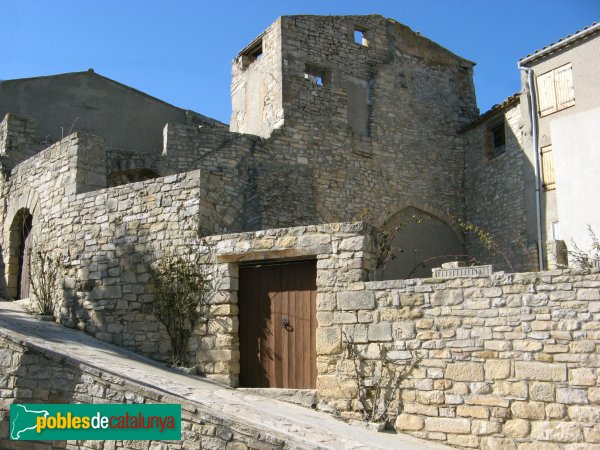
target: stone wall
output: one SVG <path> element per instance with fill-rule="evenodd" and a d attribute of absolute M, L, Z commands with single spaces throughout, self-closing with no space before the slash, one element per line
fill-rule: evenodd
<path fill-rule="evenodd" d="M 32 120 L 18 117 L 10 113 L 5 115 L 0 123 L 0 149 L 1 163 L 5 176 L 19 163 L 34 155 L 43 147 L 44 141 L 37 137 L 37 124 Z"/>
<path fill-rule="evenodd" d="M 356 220 L 365 209 L 370 209 L 375 223 L 382 224 L 398 212 L 414 207 L 447 223 L 452 221 L 448 216 L 462 217 L 464 210 L 462 185 L 464 165 L 463 136 L 457 132 L 477 116 L 472 79 L 472 64 L 392 20 L 374 16 L 284 16 L 261 36 L 267 53 L 242 71 L 239 60 L 234 61 L 232 87 L 234 95 L 243 88 L 260 94 L 277 124 L 268 133 L 269 137 L 257 145 L 248 166 L 250 198 L 246 230 L 251 230 Z M 233 117 L 245 117 L 251 114 L 254 103 L 247 104 L 235 97 Z M 281 71 L 270 72 L 263 67 L 280 44 Z M 354 28 L 363 29 L 369 46 L 354 43 Z M 310 80 L 311 70 L 324 74 L 322 86 Z M 255 69 L 265 71 L 263 78 L 271 80 L 268 86 L 253 75 Z M 273 99 L 282 94 L 281 106 Z M 392 278 L 400 273 L 389 273 Z"/>
<path fill-rule="evenodd" d="M 600 274 L 557 270 L 548 272 L 512 274 L 496 273 L 490 278 L 425 279 L 379 282 L 354 283 L 333 295 L 326 312 L 320 305 L 319 329 L 337 337 L 337 344 L 319 358 L 319 391 L 327 408 L 342 410 L 357 409 L 357 377 L 343 347 L 342 332 L 355 343 L 364 365 L 366 386 L 379 382 L 369 368 L 382 356 L 382 348 L 401 367 L 415 356 L 418 362 L 400 384 L 400 400 L 392 404 L 390 415 L 399 414 L 395 424 L 398 431 L 460 447 L 492 449 L 501 448 L 526 450 L 537 448 L 569 449 L 598 448 L 600 441 L 600 333 Z"/>
<path fill-rule="evenodd" d="M 75 450 L 96 449 L 114 450 L 119 449 L 155 449 L 162 448 L 177 449 L 202 448 L 239 450 L 251 448 L 272 449 L 283 448 L 286 441 L 264 430 L 255 428 L 239 422 L 183 398 L 157 390 L 121 377 L 95 369 L 75 361 L 66 360 L 50 351 L 28 347 L 2 337 L 0 341 L 0 433 L 3 449 L 26 450 L 40 450 L 63 449 Z M 11 441 L 7 439 L 9 435 L 9 410 L 12 403 L 132 403 L 136 404 L 153 403 L 182 404 L 182 441 L 104 441 Z"/>
<path fill-rule="evenodd" d="M 527 196 L 525 180 L 532 178 L 533 169 L 527 158 L 522 146 L 524 138 L 522 127 L 521 110 L 518 97 L 514 97 L 487 114 L 478 122 L 465 131 L 465 186 L 466 220 L 480 227 L 490 234 L 506 258 L 499 254 L 492 254 L 472 232 L 466 235 L 467 252 L 485 263 L 492 263 L 499 268 L 512 271 L 537 270 L 538 266 L 536 241 L 529 238 L 526 202 Z M 505 152 L 494 157 L 492 151 L 491 129 L 504 123 Z M 506 260 L 513 266 L 509 266 Z"/>

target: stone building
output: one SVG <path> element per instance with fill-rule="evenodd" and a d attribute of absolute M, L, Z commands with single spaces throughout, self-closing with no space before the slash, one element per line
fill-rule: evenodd
<path fill-rule="evenodd" d="M 452 433 L 456 403 L 440 399 L 444 370 L 457 355 L 467 361 L 445 385 L 456 402 L 469 392 L 465 382 L 484 382 L 484 359 L 489 358 L 505 380 L 519 375 L 513 365 L 495 361 L 512 355 L 529 362 L 543 347 L 522 345 L 514 354 L 508 349 L 529 337 L 519 333 L 521 306 L 545 308 L 550 296 L 536 293 L 537 275 L 500 275 L 474 280 L 369 281 L 376 276 L 392 280 L 427 275 L 445 259 L 465 255 L 515 271 L 539 268 L 538 245 L 547 239 L 537 240 L 531 156 L 527 89 L 479 117 L 472 80 L 473 64 L 393 20 L 372 16 L 282 16 L 238 54 L 232 64 L 232 117 L 230 126 L 165 103 L 91 72 L 0 82 L 2 193 L 2 295 L 13 298 L 28 297 L 28 248 L 60 252 L 66 269 L 61 302 L 54 311 L 61 323 L 165 361 L 169 354 L 169 339 L 152 312 L 153 293 L 148 265 L 166 251 L 197 251 L 199 225 L 209 245 L 218 288 L 210 303 L 209 318 L 195 329 L 188 348 L 188 358 L 206 377 L 232 385 L 316 388 L 326 408 L 344 410 L 355 408 L 356 382 L 349 376 L 345 345 L 352 339 L 372 366 L 384 347 L 401 362 L 421 348 L 427 360 L 417 373 L 424 381 L 410 384 L 405 401 L 413 404 L 412 417 L 403 416 L 399 428 L 428 438 L 421 415 L 431 416 L 431 434 Z M 403 249 L 383 272 L 377 269 L 377 240 L 366 225 L 352 222 L 366 215 L 374 226 L 400 228 L 393 247 Z M 525 66 L 598 45 L 596 25 L 556 47 L 523 60 Z M 597 295 L 574 283 L 597 283 L 596 279 L 571 279 L 561 273 L 541 278 L 546 290 L 566 291 L 564 300 Z M 491 232 L 506 258 L 491 254 L 460 227 L 466 219 Z M 561 320 L 580 316 L 579 327 L 595 320 L 596 306 L 566 312 L 556 313 Z M 566 384 L 567 362 L 561 362 L 554 380 Z M 490 415 L 490 403 L 465 412 Z M 478 442 L 458 436 L 455 445 L 478 446 Z M 472 425 L 470 419 L 456 421 L 461 433 Z M 508 405 L 495 405 L 494 414 L 507 414 Z M 565 354 L 573 337 L 563 335 Z M 518 369 L 533 372 L 543 370 L 534 365 Z M 500 334 L 507 333 L 502 344 L 494 343 Z M 581 102 L 582 113 L 594 109 Z"/>
<path fill-rule="evenodd" d="M 482 116 L 466 129 L 465 197 L 468 219 L 492 232 L 510 252 L 517 264 L 515 268 L 557 267 L 567 265 L 567 247 L 573 250 L 573 242 L 586 250 L 592 246 L 587 228 L 600 229 L 600 218 L 593 204 L 595 191 L 600 187 L 596 176 L 598 160 L 595 155 L 599 140 L 597 124 L 600 101 L 597 81 L 600 67 L 596 62 L 600 49 L 600 25 L 596 23 L 519 60 L 522 90 Z M 477 241 L 468 246 L 477 247 Z"/>

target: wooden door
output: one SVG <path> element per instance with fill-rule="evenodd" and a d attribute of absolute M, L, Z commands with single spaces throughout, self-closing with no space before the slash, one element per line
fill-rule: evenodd
<path fill-rule="evenodd" d="M 240 366 L 240 385 L 250 387 L 306 388 L 316 388 L 316 260 L 307 261 L 240 267 L 238 304 L 239 308 Z"/>
<path fill-rule="evenodd" d="M 24 219 L 20 238 L 19 252 L 18 285 L 17 299 L 22 299 L 29 298 L 30 294 L 30 259 L 33 248 L 33 234 L 31 233 L 32 223 L 32 217 L 29 215 Z"/>

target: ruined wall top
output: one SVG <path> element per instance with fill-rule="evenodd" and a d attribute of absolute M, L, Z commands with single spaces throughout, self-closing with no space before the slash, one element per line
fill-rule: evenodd
<path fill-rule="evenodd" d="M 443 68 L 465 72 L 470 79 L 473 63 L 458 56 L 402 24 L 379 15 L 349 16 L 321 16 L 300 15 L 281 17 L 240 52 L 232 64 L 232 107 L 231 130 L 268 137 L 285 123 L 294 127 L 294 114 L 300 114 L 303 120 L 322 122 L 327 126 L 336 121 L 338 129 L 348 122 L 354 133 L 361 135 L 368 134 L 368 108 L 361 111 L 360 103 L 369 104 L 374 81 L 380 71 L 401 58 L 414 58 L 409 64 L 423 62 L 433 68 Z M 393 80 L 387 80 L 387 84 L 377 88 L 394 89 Z M 468 106 L 472 118 L 476 117 L 476 106 Z M 475 97 L 470 88 L 465 88 L 465 97 Z"/>

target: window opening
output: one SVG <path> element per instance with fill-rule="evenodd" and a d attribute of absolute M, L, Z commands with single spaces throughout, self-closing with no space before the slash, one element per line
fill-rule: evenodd
<path fill-rule="evenodd" d="M 552 222 L 551 227 L 552 240 L 560 240 L 560 230 L 559 223 L 557 220 L 556 222 Z"/>
<path fill-rule="evenodd" d="M 304 78 L 319 86 L 329 85 L 330 80 L 330 76 L 329 72 L 324 69 L 313 66 L 306 64 L 304 72 Z"/>
<path fill-rule="evenodd" d="M 502 154 L 506 151 L 505 140 L 505 130 L 504 121 L 490 129 L 491 153 L 492 159 Z"/>
<path fill-rule="evenodd" d="M 368 46 L 368 41 L 365 34 L 366 30 L 362 28 L 356 27 L 355 26 L 354 35 L 354 40 L 356 44 L 363 46 Z"/>
<path fill-rule="evenodd" d="M 260 39 L 241 54 L 242 64 L 243 68 L 245 69 L 249 66 L 254 62 L 262 58 L 263 56 L 263 46 L 262 39 Z"/>

